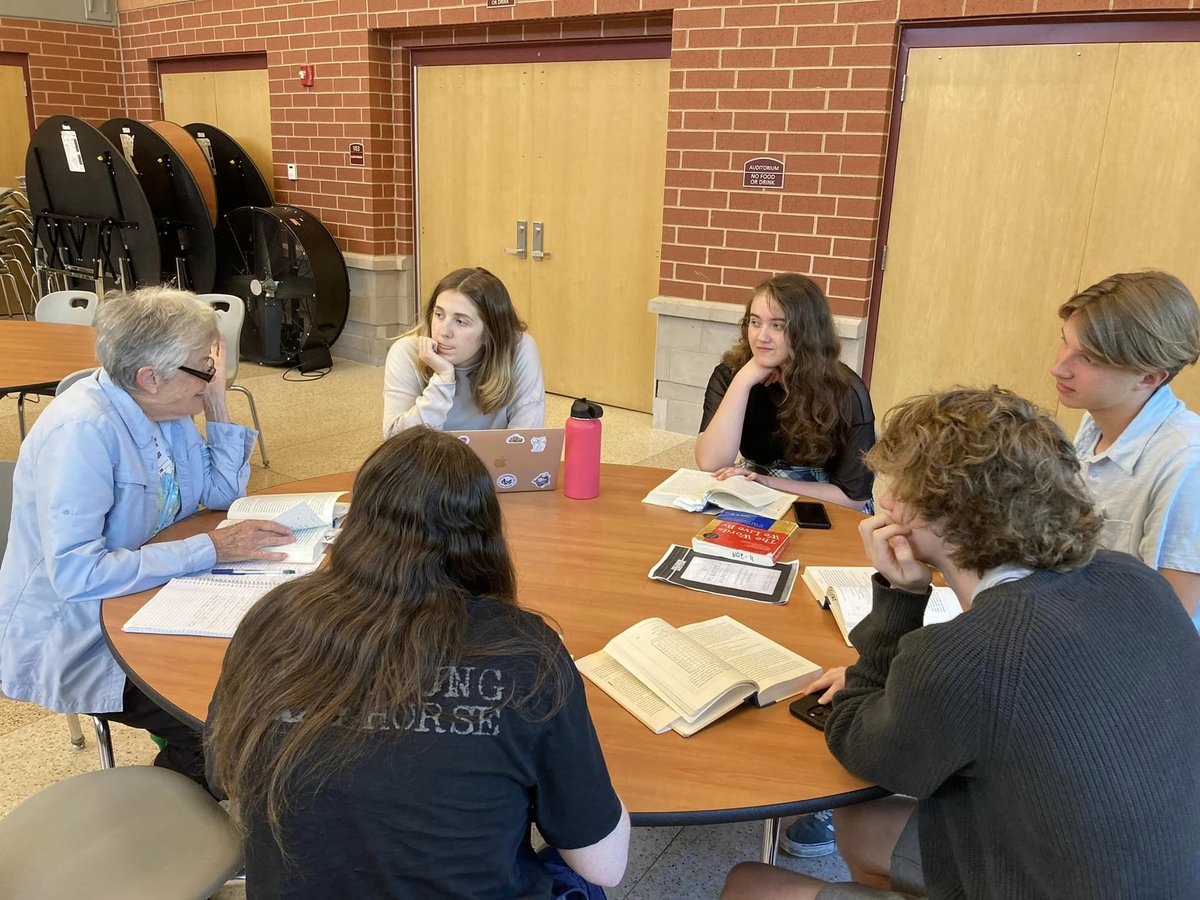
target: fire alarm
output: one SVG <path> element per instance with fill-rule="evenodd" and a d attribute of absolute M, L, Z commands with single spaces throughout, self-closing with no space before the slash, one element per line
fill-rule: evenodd
<path fill-rule="evenodd" d="M 298 72 L 299 82 L 304 86 L 309 87 L 313 86 L 315 78 L 315 66 L 311 64 L 301 66 Z"/>

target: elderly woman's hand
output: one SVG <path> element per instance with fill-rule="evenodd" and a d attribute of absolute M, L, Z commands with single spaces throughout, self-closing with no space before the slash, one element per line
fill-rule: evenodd
<path fill-rule="evenodd" d="M 210 352 L 214 368 L 214 375 L 204 391 L 204 411 L 207 421 L 227 423 L 231 421 L 226 404 L 227 376 L 227 356 L 228 350 L 225 336 L 221 334 Z M 237 352 L 236 347 L 233 352 Z"/>
<path fill-rule="evenodd" d="M 214 366 L 214 376 L 209 383 L 207 393 L 223 398 L 227 385 L 227 355 L 228 351 L 226 338 L 224 334 L 220 334 L 217 341 L 212 350 L 211 356 Z"/>
<path fill-rule="evenodd" d="M 209 534 L 216 550 L 217 562 L 226 562 L 256 560 L 267 560 L 280 561 L 286 559 L 286 554 L 263 549 L 265 547 L 278 546 L 292 542 L 292 531 L 280 523 L 267 520 L 246 520 L 224 528 L 217 529 Z"/>

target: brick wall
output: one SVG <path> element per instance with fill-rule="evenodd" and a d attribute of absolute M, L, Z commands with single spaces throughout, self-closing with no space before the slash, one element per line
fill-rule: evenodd
<path fill-rule="evenodd" d="M 739 301 L 766 273 L 789 268 L 811 273 L 825 284 L 837 314 L 864 316 L 869 291 L 900 21 L 1003 15 L 1191 8 L 1199 0 L 802 0 L 784 3 L 735 3 L 717 0 L 523 0 L 513 7 L 487 8 L 482 0 L 318 0 L 290 3 L 267 0 L 193 0 L 121 8 L 121 45 L 130 115 L 147 119 L 160 115 L 154 58 L 265 51 L 270 69 L 276 192 L 280 200 L 315 209 L 347 251 L 378 256 L 413 253 L 409 47 L 655 33 L 671 29 L 672 65 L 660 293 L 691 299 Z M 746 159 L 764 154 L 783 158 L 787 172 L 784 191 L 741 188 L 741 168 Z M 366 143 L 367 166 L 349 167 L 345 147 L 352 140 Z M 303 63 L 316 64 L 315 87 L 300 87 L 294 72 Z M 286 181 L 286 163 L 301 164 L 301 182 Z M 45 94 L 74 101 L 68 90 Z M 39 117 L 61 110 L 38 107 Z"/>
<path fill-rule="evenodd" d="M 748 289 L 772 271 L 793 270 L 814 274 L 825 286 L 835 314 L 866 315 L 881 195 L 900 21 L 1072 11 L 1189 8 L 1188 0 L 845 0 L 762 5 L 691 4 L 675 13 L 660 293 L 694 299 L 744 301 Z M 784 191 L 741 189 L 741 166 L 747 159 L 764 154 L 783 159 L 787 170 Z"/>
<path fill-rule="evenodd" d="M 74 115 L 96 125 L 110 118 L 124 114 L 124 96 L 121 84 L 121 67 L 117 31 L 111 27 L 0 16 L 0 52 L 27 55 L 33 108 L 36 123 L 55 114 Z"/>
<path fill-rule="evenodd" d="M 271 128 L 275 171 L 269 174 L 277 201 L 314 209 L 345 250 L 378 255 L 395 252 L 397 228 L 394 197 L 395 137 L 392 128 L 390 45 L 366 30 L 365 0 L 337 0 L 263 5 L 227 0 L 202 0 L 122 10 L 120 27 L 131 117 L 150 120 L 161 116 L 156 59 L 261 52 L 267 55 L 271 98 Z M 366 144 L 366 166 L 349 166 L 344 148 L 351 141 Z M 303 63 L 316 65 L 317 83 L 312 89 L 300 85 L 295 72 Z M 303 175 L 300 182 L 286 180 L 287 163 L 297 163 Z"/>
<path fill-rule="evenodd" d="M 378 256 L 413 253 L 414 240 L 410 62 L 410 47 L 538 40 L 624 37 L 631 34 L 670 33 L 670 16 L 590 20 L 525 22 L 513 19 L 513 8 L 462 6 L 452 9 L 367 14 L 365 0 L 325 0 L 257 6 L 229 0 L 201 0 L 121 10 L 121 31 L 132 117 L 151 120 L 161 114 L 154 59 L 252 52 L 267 53 L 271 91 L 272 141 L 276 161 L 272 187 L 278 201 L 315 209 L 346 251 Z M 366 166 L 349 166 L 347 148 L 350 141 L 366 144 Z M 295 71 L 303 64 L 316 65 L 316 84 L 309 89 L 299 84 Z M 551 14 L 550 2 L 518 6 L 523 18 Z M 287 163 L 297 163 L 302 177 L 297 183 L 286 180 Z"/>

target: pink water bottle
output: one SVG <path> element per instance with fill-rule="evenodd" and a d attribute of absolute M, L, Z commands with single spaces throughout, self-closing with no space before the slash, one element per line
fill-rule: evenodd
<path fill-rule="evenodd" d="M 601 441 L 601 419 L 604 408 L 583 398 L 573 402 L 570 417 L 565 423 L 564 493 L 568 498 L 583 500 L 595 498 L 599 492 Z"/>

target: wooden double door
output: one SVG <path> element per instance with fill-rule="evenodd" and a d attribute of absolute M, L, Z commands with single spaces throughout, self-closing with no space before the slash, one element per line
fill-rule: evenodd
<path fill-rule="evenodd" d="M 657 294 L 665 169 L 668 59 L 569 62 L 417 67 L 415 71 L 419 292 L 422 305 L 437 282 L 455 268 L 480 265 L 495 273 L 507 286 L 519 313 L 538 343 L 548 391 L 647 412 L 652 404 L 655 320 L 646 302 Z"/>
<path fill-rule="evenodd" d="M 1082 412 L 1059 408 L 1050 369 L 1061 336 L 1057 307 L 1076 292 L 1113 273 L 1155 268 L 1177 274 L 1194 293 L 1200 293 L 1200 176 L 1200 43 L 1128 43 L 916 49 L 909 56 L 870 388 L 878 415 L 911 394 L 952 386 L 1001 384 L 1057 412 L 1063 428 L 1073 435 Z M 1200 408 L 1200 371 L 1186 369 L 1171 386 L 1194 409 Z"/>
<path fill-rule="evenodd" d="M 24 65 L 0 63 L 0 134 L 5 135 L 0 142 L 0 188 L 14 188 L 18 186 L 17 177 L 25 174 L 25 160 L 30 138 L 29 110 Z"/>
<path fill-rule="evenodd" d="M 216 127 L 233 137 L 255 163 L 269 186 L 273 181 L 273 159 L 268 71 L 263 66 L 245 69 L 225 69 L 206 71 L 163 71 L 160 76 L 162 90 L 163 118 L 182 126 L 194 123 L 202 123 Z"/>

